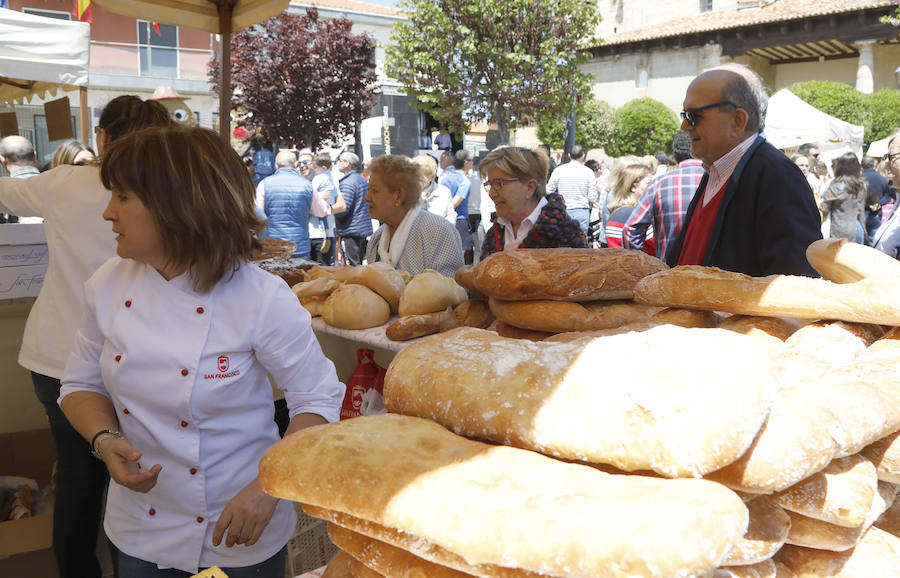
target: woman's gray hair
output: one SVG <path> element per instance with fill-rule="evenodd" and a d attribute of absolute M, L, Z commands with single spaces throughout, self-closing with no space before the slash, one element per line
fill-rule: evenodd
<path fill-rule="evenodd" d="M 761 77 L 754 71 L 748 67 L 735 63 L 728 63 L 715 68 L 728 71 L 736 73 L 722 88 L 722 100 L 730 101 L 738 107 L 745 110 L 748 116 L 746 132 L 751 133 L 761 132 L 764 128 L 768 104 L 768 96 Z"/>

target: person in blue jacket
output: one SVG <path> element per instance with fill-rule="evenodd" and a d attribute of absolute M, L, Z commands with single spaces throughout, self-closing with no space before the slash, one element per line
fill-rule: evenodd
<path fill-rule="evenodd" d="M 370 213 L 365 197 L 368 191 L 368 182 L 360 173 L 360 159 L 355 153 L 345 152 L 338 157 L 337 169 L 344 175 L 339 182 L 340 192 L 345 201 L 347 210 L 335 216 L 336 224 L 336 234 L 341 240 L 341 247 L 347 266 L 360 266 L 366 253 L 368 237 L 373 233 Z"/>

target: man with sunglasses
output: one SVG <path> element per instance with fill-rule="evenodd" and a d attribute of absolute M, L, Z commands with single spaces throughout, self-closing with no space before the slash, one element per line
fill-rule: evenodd
<path fill-rule="evenodd" d="M 900 209 L 900 199 L 895 202 L 891 215 L 880 225 L 872 240 L 873 246 L 877 249 L 896 258 L 900 258 Z M 895 188 L 900 181 L 900 129 L 894 133 L 888 144 L 888 152 L 885 156 L 888 172 L 892 178 L 891 182 Z"/>
<path fill-rule="evenodd" d="M 688 208 L 682 229 L 667 251 L 666 260 L 669 265 L 697 265 L 712 266 L 757 277 L 775 274 L 819 276 L 806 259 L 805 252 L 810 243 L 821 238 L 820 219 L 810 187 L 799 168 L 762 136 L 768 99 L 760 78 L 747 67 L 729 63 L 702 73 L 688 87 L 682 113 L 682 129 L 689 132 L 693 157 L 701 161 L 706 171 Z"/>

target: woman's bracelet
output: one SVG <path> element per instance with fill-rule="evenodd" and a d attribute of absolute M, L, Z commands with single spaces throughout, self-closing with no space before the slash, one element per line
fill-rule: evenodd
<path fill-rule="evenodd" d="M 100 445 L 105 439 L 112 438 L 118 438 L 120 439 L 124 437 L 120 432 L 113 430 L 105 429 L 96 433 L 93 437 L 91 443 L 91 453 L 97 458 L 101 460 L 104 459 L 99 449 Z"/>

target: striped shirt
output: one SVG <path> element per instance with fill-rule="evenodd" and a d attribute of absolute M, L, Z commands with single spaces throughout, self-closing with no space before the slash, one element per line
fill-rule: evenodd
<path fill-rule="evenodd" d="M 625 248 L 634 249 L 642 249 L 652 230 L 657 240 L 655 253 L 658 258 L 664 259 L 668 245 L 673 242 L 680 232 L 689 205 L 705 172 L 700 160 L 688 159 L 680 163 L 676 169 L 652 180 L 648 185 L 627 222 L 622 236 Z"/>
<path fill-rule="evenodd" d="M 571 161 L 557 167 L 551 175 L 547 187 L 548 194 L 559 193 L 565 201 L 566 209 L 589 209 L 591 205 L 596 203 L 598 199 L 598 192 L 594 172 L 579 161 Z"/>
<path fill-rule="evenodd" d="M 756 140 L 758 133 L 754 133 L 749 137 L 713 163 L 709 170 L 709 177 L 702 202 L 705 207 L 719 191 L 723 189 L 724 184 L 729 180 L 737 165 Z"/>

